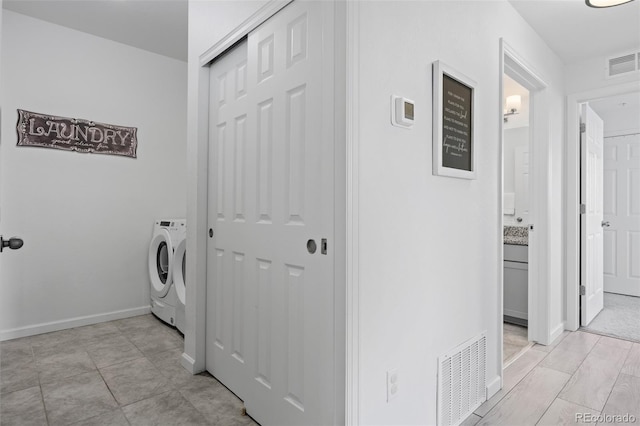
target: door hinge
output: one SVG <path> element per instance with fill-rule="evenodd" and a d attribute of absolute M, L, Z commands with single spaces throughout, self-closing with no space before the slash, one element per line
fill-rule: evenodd
<path fill-rule="evenodd" d="M 582 296 L 586 295 L 586 287 L 584 285 L 580 285 L 580 289 L 579 289 L 581 297 Z"/>
<path fill-rule="evenodd" d="M 580 126 L 580 132 L 583 133 L 586 131 L 586 125 L 585 123 L 581 123 Z"/>
<path fill-rule="evenodd" d="M 580 204 L 580 214 L 586 214 L 586 204 Z"/>

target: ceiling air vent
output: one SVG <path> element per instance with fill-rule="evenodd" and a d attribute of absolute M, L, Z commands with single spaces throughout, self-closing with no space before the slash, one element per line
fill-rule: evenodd
<path fill-rule="evenodd" d="M 640 53 L 630 53 L 620 56 L 607 58 L 607 77 L 614 77 L 634 72 L 640 70 Z"/>

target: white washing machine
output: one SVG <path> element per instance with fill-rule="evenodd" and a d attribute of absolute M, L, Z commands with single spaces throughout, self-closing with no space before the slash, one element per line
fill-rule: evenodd
<path fill-rule="evenodd" d="M 186 227 L 185 225 L 184 233 L 179 236 L 177 242 L 173 258 L 173 285 L 175 288 L 177 298 L 176 301 L 176 327 L 180 332 L 184 334 L 185 322 L 186 285 L 185 273 L 186 265 Z"/>
<path fill-rule="evenodd" d="M 176 243 L 185 232 L 187 222 L 183 219 L 170 219 L 166 220 L 157 220 L 154 225 L 154 230 L 149 249 L 149 257 L 148 261 L 150 280 L 151 311 L 156 317 L 175 327 L 176 319 L 176 303 L 177 299 L 175 287 L 173 283 L 173 259 Z"/>

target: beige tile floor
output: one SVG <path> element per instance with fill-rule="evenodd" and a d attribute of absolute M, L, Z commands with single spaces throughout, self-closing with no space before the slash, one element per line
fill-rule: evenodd
<path fill-rule="evenodd" d="M 243 403 L 209 374 L 191 375 L 180 364 L 183 340 L 180 334 L 168 327 L 150 314 L 136 317 L 8 341 L 0 343 L 0 425 L 84 425 L 256 425 L 249 416 L 242 416 Z"/>
<path fill-rule="evenodd" d="M 509 426 L 532 425 L 609 424 L 629 424 L 628 419 L 635 419 L 635 424 L 640 424 L 640 344 L 614 338 L 579 331 L 563 333 L 552 345 L 546 346 L 535 345 L 510 364 L 504 371 L 503 389 L 477 409 L 463 424 L 467 426 L 476 425 L 505 425 Z M 628 416 L 616 419 L 612 417 L 587 422 L 587 416 Z M 576 415 L 582 415 L 582 420 L 578 419 Z M 618 423 L 610 420 L 623 420 Z"/>
<path fill-rule="evenodd" d="M 528 329 L 525 327 L 507 323 L 503 323 L 503 361 L 506 366 L 508 362 L 522 351 L 529 345 L 528 336 Z"/>
<path fill-rule="evenodd" d="M 192 376 L 180 366 L 179 360 L 183 343 L 181 336 L 150 315 L 137 317 L 25 338 L 0 343 L 0 425 L 9 425 L 255 425 L 249 416 L 241 416 L 242 402 L 207 373 Z M 540 425 L 585 424 L 576 421 L 576 414 L 591 415 L 631 415 L 640 423 L 640 344 L 579 331 L 574 333 L 565 332 L 550 346 L 536 345 L 516 358 L 505 370 L 504 387 L 465 421 L 463 425 Z"/>

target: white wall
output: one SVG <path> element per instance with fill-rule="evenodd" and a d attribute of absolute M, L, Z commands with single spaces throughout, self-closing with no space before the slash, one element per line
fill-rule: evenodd
<path fill-rule="evenodd" d="M 638 82 L 640 79 L 640 72 L 626 74 L 611 78 L 606 78 L 606 56 L 598 56 L 565 65 L 566 85 L 566 93 L 571 94 L 609 87 L 629 83 Z M 619 53 L 623 54 L 624 52 L 612 52 L 612 55 Z"/>
<path fill-rule="evenodd" d="M 3 253 L 0 257 L 0 339 L 149 311 L 147 255 L 154 219 L 166 217 L 184 217 L 186 213 L 186 63 L 4 10 L 3 20 L 1 89 L 2 113 L 1 178 L 2 234 L 23 236 L 26 245 L 18 251 Z M 138 127 L 138 159 L 16 146 L 17 108 L 56 115 Z"/>
<path fill-rule="evenodd" d="M 503 36 L 548 84 L 545 95 L 549 110 L 547 146 L 544 151 L 549 183 L 561 178 L 562 170 L 562 145 L 564 111 L 562 63 L 507 2 L 393 2 L 361 2 L 358 33 L 359 70 L 351 79 L 360 83 L 360 98 L 355 100 L 358 116 L 359 176 L 354 176 L 359 186 L 359 256 L 360 326 L 358 400 L 359 424 L 435 424 L 437 356 L 486 329 L 488 338 L 488 382 L 498 379 L 501 365 L 499 272 L 502 268 L 499 193 L 500 154 L 499 137 L 501 115 L 499 39 Z M 431 63 L 439 59 L 478 81 L 477 140 L 478 179 L 473 181 L 431 176 Z M 199 146 L 196 132 L 198 96 L 197 84 L 199 68 L 197 57 L 259 8 L 265 2 L 190 2 L 189 107 L 189 170 L 188 221 L 201 223 L 202 229 L 189 228 L 189 250 L 198 251 L 198 258 L 189 257 L 187 274 L 199 283 L 205 281 L 205 239 L 196 240 L 195 235 L 206 235 L 206 219 L 197 215 L 206 199 L 206 190 L 198 185 L 197 165 L 206 160 L 206 147 Z M 204 344 L 204 320 L 187 311 L 186 360 L 194 370 L 203 369 Z M 393 127 L 389 124 L 389 98 L 393 93 L 416 100 L 416 122 L 412 131 Z M 560 258 L 550 266 L 551 297 L 558 298 L 550 309 L 549 325 L 562 328 L 562 271 Z M 553 188 L 543 208 L 549 217 L 546 234 L 561 228 L 561 188 Z M 394 367 L 399 371 L 399 397 L 386 404 L 386 371 Z M 547 239 L 554 245 L 561 258 L 562 242 L 560 233 Z M 192 292 L 192 302 L 204 304 L 204 298 Z"/>
<path fill-rule="evenodd" d="M 499 192 L 501 101 L 499 97 L 500 72 L 499 40 L 502 36 L 548 84 L 545 96 L 549 114 L 543 161 L 547 166 L 548 184 L 561 177 L 564 111 L 562 63 L 507 2 L 363 2 L 360 6 L 360 70 L 356 79 L 360 84 L 359 202 L 360 340 L 360 425 L 436 424 L 437 356 L 486 330 L 488 341 L 488 384 L 498 377 L 501 366 L 499 270 L 502 266 Z M 477 81 L 476 141 L 477 181 L 432 176 L 432 114 L 431 63 L 439 59 Z M 394 94 L 416 100 L 416 122 L 410 131 L 389 125 L 389 97 Z M 549 309 L 549 325 L 562 328 L 562 260 L 549 264 L 550 299 L 558 299 Z M 540 230 L 561 255 L 561 237 L 550 234 L 561 223 L 561 189 L 552 189 L 544 207 L 548 228 Z M 399 394 L 392 402 L 386 403 L 386 372 L 394 367 L 399 371 Z"/>

